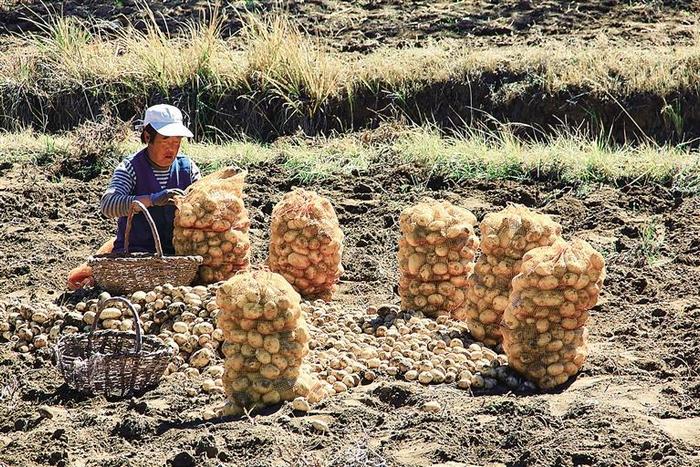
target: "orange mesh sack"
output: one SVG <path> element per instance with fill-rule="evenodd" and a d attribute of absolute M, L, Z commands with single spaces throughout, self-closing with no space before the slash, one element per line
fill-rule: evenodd
<path fill-rule="evenodd" d="M 344 236 L 334 209 L 329 200 L 313 192 L 301 189 L 297 189 L 286 194 L 272 211 L 271 230 L 268 263 L 269 270 L 281 274 L 304 298 L 330 300 L 337 289 L 337 284 L 343 271 L 341 262 Z"/>
<path fill-rule="evenodd" d="M 588 310 L 596 304 L 605 276 L 604 258 L 585 241 L 576 239 L 569 244 L 560 239 L 552 246 L 533 249 L 524 256 L 521 273 L 513 279 L 509 305 L 503 315 L 503 345 L 511 366 L 542 388 L 551 388 L 564 383 L 579 371 L 587 356 L 586 331 L 585 325 L 588 319 Z"/>
<path fill-rule="evenodd" d="M 249 265 L 250 249 L 251 245 L 248 237 L 247 226 L 234 228 L 222 232 L 174 227 L 173 241 L 176 253 L 189 255 L 194 254 L 203 256 L 203 262 L 199 269 L 199 275 L 201 280 L 206 283 L 218 282 L 226 279 L 238 271 L 247 269 Z"/>
<path fill-rule="evenodd" d="M 179 200 L 174 223 L 173 244 L 177 255 L 201 255 L 204 259 L 199 271 L 200 280 L 205 283 L 210 283 L 225 280 L 238 271 L 247 269 L 249 265 L 250 245 L 248 234 L 250 223 L 242 198 L 243 184 L 245 172 L 236 173 L 234 169 L 229 168 L 220 170 L 201 179 L 188 188 L 186 196 Z"/>
<path fill-rule="evenodd" d="M 237 274 L 224 283 L 217 292 L 217 303 L 220 309 L 217 319 L 217 327 L 223 331 L 224 343 L 222 349 L 225 356 L 224 388 L 228 397 L 225 415 L 238 415 L 245 409 L 252 410 L 301 396 L 312 402 L 317 402 L 326 395 L 322 385 L 302 363 L 308 352 L 309 331 L 301 311 L 300 296 L 281 275 L 266 271 L 256 271 Z"/>
<path fill-rule="evenodd" d="M 469 211 L 445 201 L 438 202 L 429 198 L 420 203 L 404 210 L 400 217 L 400 227 L 402 235 L 399 241 L 398 259 L 400 276 L 399 287 L 402 309 L 422 311 L 426 316 L 433 317 L 449 314 L 463 306 L 466 296 L 467 278 L 473 269 L 475 253 L 480 243 L 474 232 L 475 216 Z"/>
<path fill-rule="evenodd" d="M 487 345 L 496 345 L 501 342 L 500 322 L 504 311 L 508 304 L 512 278 L 519 273 L 523 255 L 530 250 L 542 246 L 549 246 L 560 237 L 561 227 L 548 216 L 534 212 L 523 206 L 512 205 L 499 212 L 488 214 L 480 224 L 482 254 L 479 258 L 469 279 L 465 306 L 453 314 L 454 318 L 466 321 L 473 337 Z"/>

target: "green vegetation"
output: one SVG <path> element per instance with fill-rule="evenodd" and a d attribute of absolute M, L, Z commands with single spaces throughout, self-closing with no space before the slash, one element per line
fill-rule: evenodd
<path fill-rule="evenodd" d="M 640 228 L 641 250 L 643 255 L 648 265 L 654 265 L 660 257 L 660 250 L 664 242 L 665 233 L 663 224 L 652 219 Z"/>
<path fill-rule="evenodd" d="M 263 163 L 277 163 L 301 184 L 335 176 L 351 176 L 354 171 L 370 171 L 374 168 L 387 165 L 404 166 L 410 171 L 444 177 L 455 181 L 508 179 L 515 180 L 531 179 L 561 181 L 584 186 L 603 183 L 619 186 L 629 185 L 662 184 L 689 194 L 700 193 L 700 153 L 684 147 L 642 145 L 612 148 L 580 136 L 563 134 L 538 142 L 519 139 L 508 133 L 473 133 L 447 137 L 431 127 L 404 127 L 393 125 L 351 135 L 313 138 L 296 137 L 282 138 L 271 144 L 258 143 L 248 140 L 231 140 L 222 144 L 186 143 L 183 148 L 206 172 L 230 164 L 246 167 Z M 105 127 L 94 124 L 63 136 L 37 134 L 27 131 L 16 133 L 0 133 L 0 160 L 17 162 L 60 161 L 64 158 L 80 155 L 87 165 L 96 164 L 97 171 L 113 166 L 117 159 L 140 148 L 141 144 L 135 138 L 123 139 L 124 132 L 114 131 L 114 142 L 102 138 L 100 147 L 94 146 L 88 151 L 85 139 L 90 132 Z M 96 170 L 82 169 L 94 175 Z"/>

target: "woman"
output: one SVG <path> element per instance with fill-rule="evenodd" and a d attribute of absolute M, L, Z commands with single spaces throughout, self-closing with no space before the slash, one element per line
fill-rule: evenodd
<path fill-rule="evenodd" d="M 138 200 L 147 207 L 156 225 L 165 254 L 174 254 L 172 239 L 175 208 L 172 202 L 175 196 L 183 194 L 183 190 L 200 178 L 200 171 L 191 159 L 179 153 L 182 138 L 194 136 L 183 124 L 181 110 L 169 105 L 162 104 L 150 107 L 145 111 L 141 140 L 147 146 L 140 151 L 128 157 L 116 168 L 109 185 L 100 202 L 101 211 L 107 217 L 118 218 L 116 238 L 111 239 L 99 249 L 97 253 L 116 252 L 123 252 L 127 217 L 133 200 Z M 136 214 L 133 218 L 129 242 L 129 252 L 155 252 L 155 243 L 149 226 L 144 216 Z M 91 268 L 84 264 L 71 271 L 68 280 L 68 287 L 73 290 L 93 283 Z"/>

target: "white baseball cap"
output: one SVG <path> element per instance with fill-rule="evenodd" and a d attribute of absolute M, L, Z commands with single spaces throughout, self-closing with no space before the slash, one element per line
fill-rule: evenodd
<path fill-rule="evenodd" d="M 184 126 L 182 114 L 180 110 L 173 106 L 165 104 L 157 104 L 146 109 L 143 124 L 143 128 L 150 124 L 158 133 L 164 136 L 170 136 L 193 137 L 193 135 L 189 129 Z"/>

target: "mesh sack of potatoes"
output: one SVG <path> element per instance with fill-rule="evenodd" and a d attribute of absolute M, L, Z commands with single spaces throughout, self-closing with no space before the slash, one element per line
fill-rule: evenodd
<path fill-rule="evenodd" d="M 533 249 L 524 256 L 521 272 L 513 280 L 510 302 L 503 316 L 503 346 L 512 367 L 534 381 L 541 388 L 551 388 L 564 383 L 579 371 L 587 355 L 585 325 L 588 319 L 588 310 L 596 304 L 605 276 L 604 257 L 583 240 L 576 239 L 569 243 L 560 240 L 551 246 Z"/>
<path fill-rule="evenodd" d="M 224 343 L 222 349 L 225 356 L 224 388 L 229 399 L 225 409 L 227 415 L 241 414 L 243 410 L 251 410 L 301 396 L 315 402 L 324 397 L 325 391 L 320 383 L 303 365 L 303 360 L 308 352 L 309 332 L 300 307 L 301 297 L 281 275 L 267 271 L 256 271 L 236 275 L 224 283 L 217 292 L 217 303 L 220 309 L 217 319 L 217 327 L 223 331 Z"/>
<path fill-rule="evenodd" d="M 245 172 L 237 172 L 230 167 L 213 173 L 194 183 L 183 198 L 179 199 L 174 224 L 173 243 L 176 253 L 180 255 L 199 255 L 204 258 L 199 270 L 200 281 L 209 283 L 225 280 L 238 271 L 247 269 L 249 265 L 250 243 L 248 232 L 250 224 L 248 213 L 243 204 L 242 194 Z"/>
<path fill-rule="evenodd" d="M 301 189 L 297 189 L 286 194 L 274 208 L 272 212 L 268 265 L 271 271 L 281 274 L 304 298 L 330 300 L 337 287 L 338 282 L 343 270 L 341 262 L 344 236 L 334 209 L 329 200 L 313 192 Z"/>
<path fill-rule="evenodd" d="M 453 205 L 446 201 L 437 201 L 428 199 L 406 209 L 400 215 L 400 228 L 403 236 L 399 239 L 398 257 L 400 274 L 399 288 L 402 309 L 421 311 L 431 317 L 449 314 L 463 305 L 465 298 L 467 279 L 473 268 L 475 253 L 479 243 L 478 239 L 474 232 L 475 217 L 469 210 Z"/>
<path fill-rule="evenodd" d="M 508 305 L 512 278 L 520 272 L 523 255 L 530 250 L 543 246 L 549 246 L 561 236 L 561 226 L 546 215 L 534 212 L 523 206 L 512 205 L 499 212 L 486 215 L 480 225 L 482 254 L 475 265 L 473 274 L 469 278 L 465 306 L 454 312 L 453 317 L 460 320 L 466 321 L 473 337 L 487 345 L 496 345 L 501 342 L 500 322 L 504 311 Z"/>
<path fill-rule="evenodd" d="M 227 279 L 235 272 L 249 268 L 250 250 L 251 245 L 247 233 L 248 223 L 237 225 L 230 229 L 222 232 L 174 227 L 173 243 L 177 254 L 195 254 L 203 257 L 203 261 L 198 272 L 202 281 L 206 283 L 216 282 Z"/>

